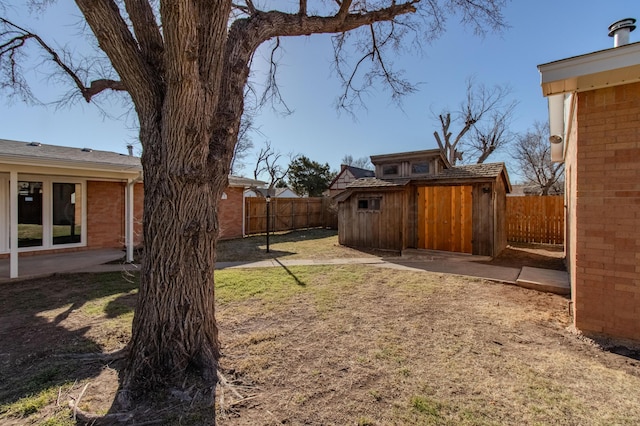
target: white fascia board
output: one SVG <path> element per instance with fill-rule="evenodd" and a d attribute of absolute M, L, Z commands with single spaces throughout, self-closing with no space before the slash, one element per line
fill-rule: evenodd
<path fill-rule="evenodd" d="M 0 172 L 10 172 L 15 170 L 23 174 L 52 175 L 50 176 L 68 176 L 98 179 L 113 180 L 119 180 L 131 178 L 135 179 L 141 176 L 141 171 L 136 170 L 126 171 L 101 170 L 81 168 L 73 168 L 57 167 L 50 165 L 36 165 L 26 164 L 22 162 L 11 162 L 0 160 Z"/>
<path fill-rule="evenodd" d="M 40 169 L 48 173 L 53 174 L 72 174 L 80 176 L 99 176 L 108 175 L 108 177 L 123 177 L 138 176 L 142 171 L 142 167 L 128 166 L 122 166 L 113 164 L 99 163 L 90 163 L 49 159 L 42 161 L 29 157 L 2 155 L 0 158 L 0 170 L 18 168 L 22 173 L 22 169 L 29 170 L 29 172 L 36 172 Z"/>
<path fill-rule="evenodd" d="M 593 90 L 598 88 L 640 81 L 640 42 L 627 45 L 540 65 L 538 67 L 541 74 L 541 83 L 544 96 L 578 91 Z"/>

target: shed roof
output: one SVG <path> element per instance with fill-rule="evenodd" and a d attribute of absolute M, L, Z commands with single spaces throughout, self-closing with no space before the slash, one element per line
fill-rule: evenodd
<path fill-rule="evenodd" d="M 413 180 L 416 182 L 448 181 L 459 182 L 472 181 L 495 180 L 502 176 L 503 177 L 507 193 L 511 192 L 511 186 L 506 167 L 504 163 L 485 163 L 481 164 L 477 164 L 457 166 L 444 170 L 439 174 Z"/>
<path fill-rule="evenodd" d="M 378 188 L 401 187 L 406 185 L 411 181 L 408 179 L 402 179 L 386 180 L 375 178 L 361 178 L 348 184 L 346 189 L 359 188 Z"/>
<path fill-rule="evenodd" d="M 504 181 L 507 193 L 511 192 L 511 186 L 505 165 L 502 163 L 489 163 L 485 164 L 478 164 L 458 166 L 443 170 L 440 174 L 411 179 L 392 179 L 386 180 L 375 178 L 362 178 L 348 184 L 344 192 L 333 197 L 338 202 L 347 200 L 354 192 L 360 190 L 399 190 L 410 183 L 416 184 L 425 183 L 430 183 L 444 185 L 448 183 L 468 183 L 493 181 L 500 178 Z"/>

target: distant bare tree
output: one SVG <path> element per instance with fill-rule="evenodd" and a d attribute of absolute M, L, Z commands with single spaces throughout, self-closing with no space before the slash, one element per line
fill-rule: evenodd
<path fill-rule="evenodd" d="M 564 163 L 551 163 L 549 135 L 548 125 L 545 123 L 535 122 L 532 129 L 530 129 L 524 134 L 517 136 L 513 152 L 513 157 L 518 163 L 521 172 L 525 179 L 524 183 L 539 188 L 542 195 L 546 195 L 563 192 L 562 184 L 564 176 Z"/>
<path fill-rule="evenodd" d="M 234 153 L 231 161 L 230 172 L 232 174 L 238 174 L 246 165 L 245 159 L 254 146 L 250 133 L 255 130 L 253 126 L 253 115 L 246 110 L 241 119 L 238 134 L 238 139 L 234 149 Z"/>
<path fill-rule="evenodd" d="M 490 118 L 474 125 L 474 132 L 468 139 L 465 145 L 471 151 L 478 155 L 476 163 L 481 164 L 494 152 L 509 145 L 514 140 L 515 136 L 509 129 L 516 102 L 514 101 L 503 108 L 492 112 Z"/>
<path fill-rule="evenodd" d="M 279 151 L 273 148 L 270 141 L 265 141 L 264 147 L 260 149 L 256 157 L 256 162 L 253 174 L 255 180 L 266 174 L 268 177 L 269 185 L 269 189 L 276 187 L 279 182 L 283 180 L 289 171 L 291 163 L 298 157 L 291 153 L 287 154 L 288 162 L 287 166 L 283 166 L 280 162 L 284 155 Z"/>
<path fill-rule="evenodd" d="M 458 160 L 462 161 L 463 157 L 462 147 L 466 136 L 468 140 L 468 148 L 479 153 L 477 162 L 481 163 L 496 150 L 504 145 L 508 139 L 508 125 L 516 105 L 516 101 L 506 102 L 511 91 L 508 87 L 497 85 L 490 89 L 481 84 L 477 86 L 473 78 L 467 78 L 466 99 L 460 106 L 458 111 L 443 110 L 437 117 L 439 122 L 440 130 L 433 133 L 440 150 L 453 166 Z M 474 129 L 473 137 L 468 138 L 468 133 Z M 481 127 L 481 120 L 488 121 L 485 125 Z M 460 127 L 457 131 L 451 127 Z"/>
<path fill-rule="evenodd" d="M 349 166 L 351 166 L 363 169 L 370 169 L 373 167 L 368 157 L 362 157 L 354 159 L 352 155 L 348 154 L 343 157 L 340 163 Z"/>

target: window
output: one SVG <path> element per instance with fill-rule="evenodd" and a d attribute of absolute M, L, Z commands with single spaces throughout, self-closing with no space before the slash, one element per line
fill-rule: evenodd
<path fill-rule="evenodd" d="M 82 217 L 81 213 L 82 209 L 81 194 L 81 184 L 71 183 L 53 183 L 53 213 L 53 245 L 80 243 L 81 239 Z"/>
<path fill-rule="evenodd" d="M 419 175 L 428 174 L 429 172 L 429 163 L 425 161 L 426 162 L 420 162 L 412 163 L 411 168 L 411 174 L 414 175 Z"/>
<path fill-rule="evenodd" d="M 375 198 L 364 198 L 358 199 L 358 210 L 374 211 L 378 211 L 380 210 L 381 202 L 381 197 L 377 197 Z"/>
<path fill-rule="evenodd" d="M 382 168 L 382 172 L 384 176 L 394 176 L 399 174 L 399 168 L 397 164 L 392 164 L 394 165 L 384 165 Z"/>
<path fill-rule="evenodd" d="M 18 229 L 17 248 L 22 251 L 57 248 L 70 245 L 79 246 L 86 243 L 86 220 L 84 212 L 86 208 L 86 186 L 84 181 L 71 178 L 52 178 L 35 175 L 27 175 L 21 174 L 17 184 L 17 221 Z M 10 222 L 9 202 L 6 196 L 10 191 L 10 181 L 0 175 L 0 196 L 4 194 L 7 201 L 0 203 L 0 211 L 6 211 L 6 214 L 0 216 L 0 226 L 3 230 L 0 234 L 0 252 L 5 252 L 9 250 L 11 243 L 9 234 Z"/>
<path fill-rule="evenodd" d="M 18 181 L 18 247 L 37 247 L 43 245 L 43 182 L 29 181 Z"/>

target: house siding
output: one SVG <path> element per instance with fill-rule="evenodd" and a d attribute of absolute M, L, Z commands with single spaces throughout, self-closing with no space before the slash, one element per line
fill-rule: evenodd
<path fill-rule="evenodd" d="M 640 83 L 631 84 L 579 93 L 577 112 L 577 147 L 568 147 L 568 189 L 570 200 L 568 207 L 569 223 L 575 223 L 567 231 L 575 237 L 575 247 L 569 247 L 575 320 L 575 326 L 582 331 L 640 340 L 640 240 Z"/>

